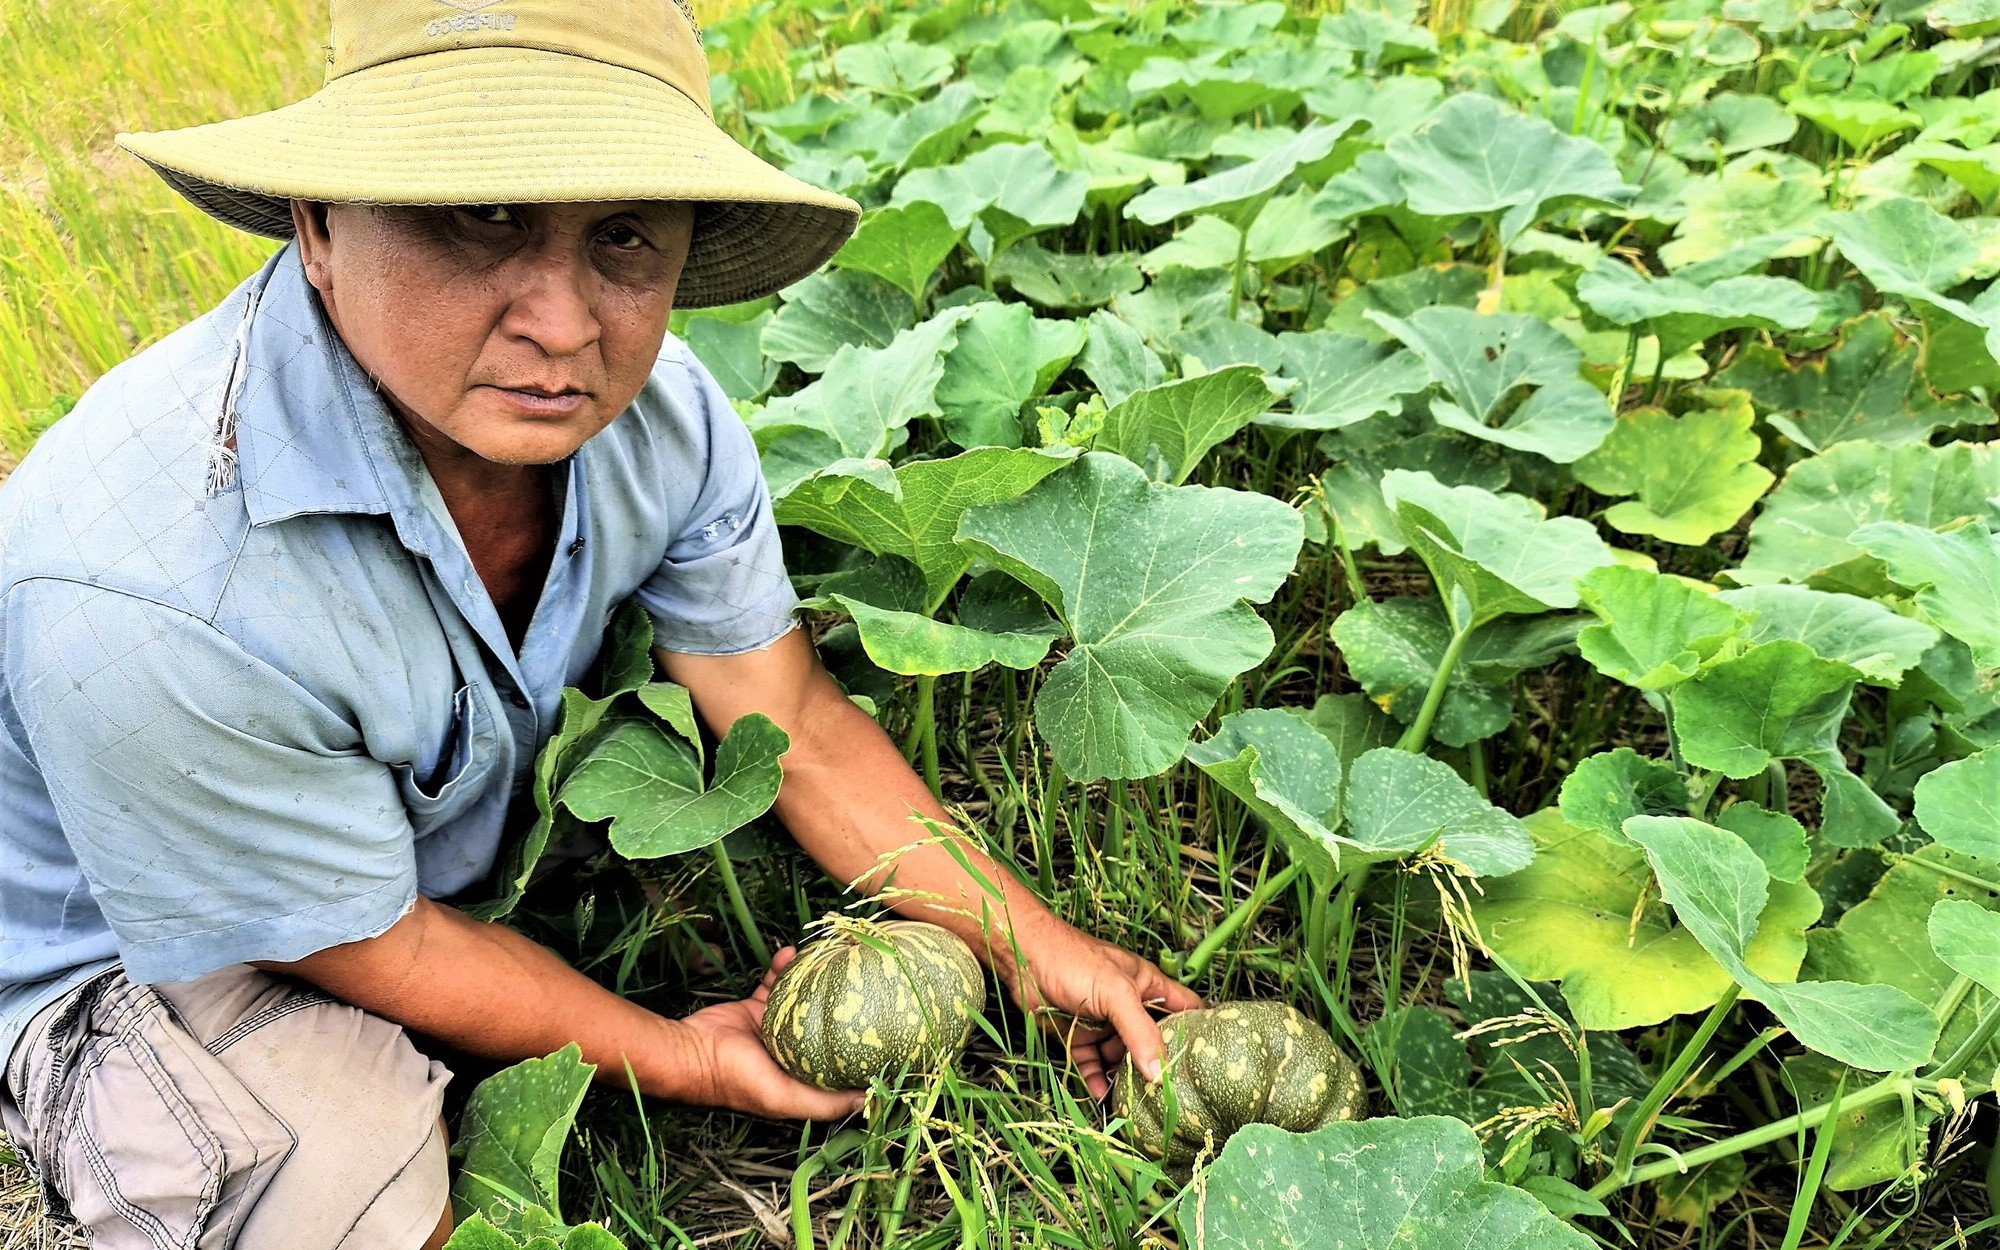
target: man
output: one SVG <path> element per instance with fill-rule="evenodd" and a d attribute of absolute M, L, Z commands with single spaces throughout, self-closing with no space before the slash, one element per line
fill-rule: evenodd
<path fill-rule="evenodd" d="M 328 86 L 274 114 L 120 141 L 222 221 L 293 241 L 218 308 L 107 375 L 26 459 L 0 498 L 0 1053 L 9 1053 L 0 1116 L 55 1211 L 72 1213 L 99 1247 L 396 1248 L 441 1244 L 449 1230 L 441 1068 L 404 1031 L 506 1061 L 577 1043 L 605 1075 L 665 1099 L 815 1120 L 852 1113 L 860 1095 L 812 1090 L 778 1071 L 757 1039 L 763 995 L 667 1021 L 613 996 L 510 929 L 474 922 L 442 901 L 485 882 L 564 687 L 592 664 L 609 612 L 634 595 L 655 620 L 660 662 L 715 730 L 759 710 L 792 736 L 778 815 L 833 877 L 883 886 L 882 858 L 945 817 L 877 725 L 842 696 L 793 622 L 793 599 L 750 438 L 708 375 L 665 331 L 670 309 L 760 297 L 816 269 L 852 230 L 856 206 L 766 167 L 714 127 L 692 19 L 657 0 L 335 0 Z M 1065 926 L 1008 874 L 980 864 L 1008 893 L 983 930 L 981 890 L 945 851 L 930 846 L 895 860 L 901 910 L 951 926 L 987 958 L 1021 1004 L 1082 1019 L 1071 1053 L 1094 1094 L 1124 1054 L 1156 1076 L 1161 1040 L 1146 1008 L 1196 1005 L 1151 965 Z"/>

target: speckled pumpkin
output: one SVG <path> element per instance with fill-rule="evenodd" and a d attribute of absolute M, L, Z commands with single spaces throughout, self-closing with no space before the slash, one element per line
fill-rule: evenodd
<path fill-rule="evenodd" d="M 1112 1099 L 1114 1113 L 1129 1120 L 1131 1139 L 1142 1151 L 1171 1165 L 1185 1166 L 1204 1154 L 1212 1158 L 1236 1130 L 1250 1123 L 1266 1123 L 1294 1132 L 1307 1132 L 1331 1122 L 1364 1118 L 1368 1106 L 1360 1070 L 1337 1047 L 1326 1031 L 1287 1004 L 1276 1002 L 1232 1002 L 1169 1016 L 1160 1023 L 1167 1054 L 1162 1082 L 1152 1085 L 1134 1072 L 1129 1058 L 1115 1077 Z"/>
<path fill-rule="evenodd" d="M 809 943 L 779 977 L 768 998 L 762 1028 L 763 1043 L 781 1069 L 801 1081 L 826 1090 L 864 1089 L 876 1078 L 939 1070 L 954 1060 L 967 1041 L 974 1016 L 984 1008 L 985 986 L 981 968 L 964 942 L 940 926 L 911 921 L 868 922 L 842 918 L 825 935 Z"/>

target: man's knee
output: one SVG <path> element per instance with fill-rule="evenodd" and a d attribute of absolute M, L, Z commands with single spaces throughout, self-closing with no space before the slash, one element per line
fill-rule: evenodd
<path fill-rule="evenodd" d="M 177 1244 L 257 1250 L 344 1250 L 426 1244 L 448 1200 L 448 1153 L 439 1113 L 448 1072 L 416 1051 L 399 1027 L 289 982 L 244 968 L 182 986 L 136 987 L 116 975 L 90 987 L 86 1000 L 32 1027 L 8 1072 L 29 1136 L 26 1144 L 52 1195 L 88 1227 L 99 1250 L 152 1246 L 162 1225 Z"/>

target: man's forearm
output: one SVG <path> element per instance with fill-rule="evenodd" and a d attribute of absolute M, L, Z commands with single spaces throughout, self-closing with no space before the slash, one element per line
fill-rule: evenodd
<path fill-rule="evenodd" d="M 645 1093 L 679 1102 L 713 1102 L 714 1073 L 699 1039 L 683 1023 L 663 1018 L 604 990 L 542 946 L 504 926 L 478 922 L 453 909 L 420 898 L 414 909 L 385 934 L 366 941 L 329 949 L 292 964 L 259 966 L 300 977 L 343 1001 L 480 1057 L 509 1061 L 547 1055 L 575 1040 L 606 1083 L 625 1087 L 627 1062 Z"/>
<path fill-rule="evenodd" d="M 796 839 L 830 875 L 873 894 L 889 888 L 892 903 L 901 914 L 946 926 L 984 955 L 1005 956 L 1009 927 L 1022 935 L 1050 919 L 1047 909 L 1028 887 L 965 838 L 954 839 L 950 850 L 936 842 L 924 819 L 949 832 L 957 826 L 910 768 L 880 725 L 834 690 L 832 697 L 811 701 L 794 730 L 777 811 Z M 962 856 L 1000 897 L 971 878 L 959 861 Z"/>

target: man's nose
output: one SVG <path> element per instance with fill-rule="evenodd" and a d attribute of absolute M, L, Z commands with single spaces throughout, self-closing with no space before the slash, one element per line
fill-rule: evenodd
<path fill-rule="evenodd" d="M 505 327 L 512 333 L 536 342 L 549 356 L 564 357 L 578 354 L 597 340 L 601 330 L 594 304 L 598 287 L 589 265 L 570 256 L 546 253 L 534 256 L 506 316 Z"/>

